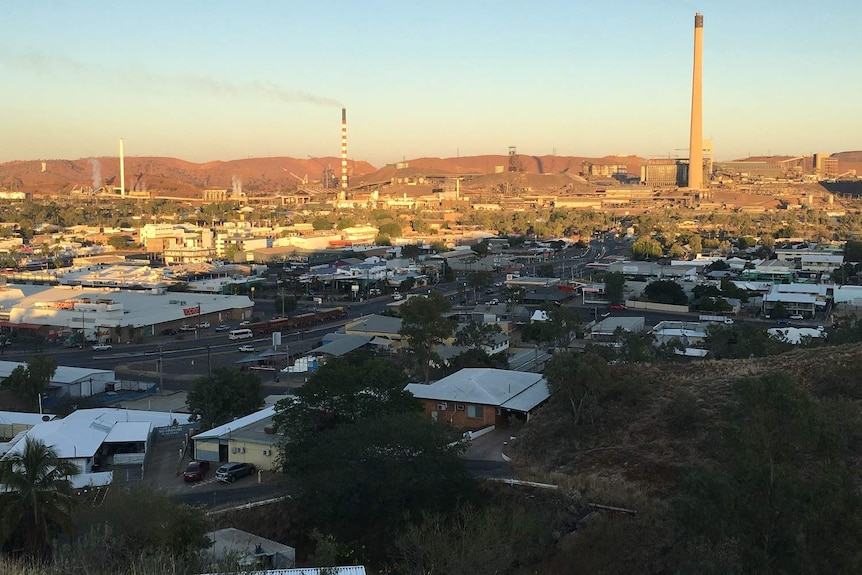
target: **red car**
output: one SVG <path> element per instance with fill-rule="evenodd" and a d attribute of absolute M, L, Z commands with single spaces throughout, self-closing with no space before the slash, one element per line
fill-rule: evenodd
<path fill-rule="evenodd" d="M 208 471 L 210 466 L 209 461 L 190 461 L 187 467 L 183 474 L 183 478 L 185 482 L 190 482 L 199 481 L 203 479 Z"/>
<path fill-rule="evenodd" d="M 625 305 L 617 304 L 615 305 L 613 305 L 609 306 L 611 310 L 627 310 L 627 308 Z"/>

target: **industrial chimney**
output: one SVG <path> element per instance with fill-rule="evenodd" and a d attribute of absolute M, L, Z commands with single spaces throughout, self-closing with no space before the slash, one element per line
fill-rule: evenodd
<path fill-rule="evenodd" d="M 702 70 L 703 16 L 696 12 L 694 26 L 694 51 L 692 97 L 688 181 L 688 188 L 699 190 L 703 187 L 703 149 L 702 126 Z"/>
<path fill-rule="evenodd" d="M 347 131 L 346 108 L 342 108 L 342 121 L 341 156 L 341 185 L 342 191 L 346 191 L 348 187 L 347 164 Z"/>
<path fill-rule="evenodd" d="M 124 163 L 124 143 L 122 137 L 119 140 L 119 150 L 120 172 L 120 178 L 121 196 L 125 196 L 126 189 L 125 186 Z"/>

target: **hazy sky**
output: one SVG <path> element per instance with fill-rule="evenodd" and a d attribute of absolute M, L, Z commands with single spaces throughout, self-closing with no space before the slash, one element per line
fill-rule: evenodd
<path fill-rule="evenodd" d="M 4 1 L 0 21 L 0 161 L 117 155 L 117 139 L 123 136 L 127 155 L 175 156 L 192 161 L 224 160 L 254 156 L 339 156 L 341 105 L 348 107 L 349 157 L 379 166 L 406 157 L 505 154 L 511 144 L 522 154 L 684 156 L 688 145 L 694 12 L 704 13 L 704 137 L 712 138 L 718 160 L 754 154 L 798 154 L 862 149 L 862 3 L 858 0 L 635 0 L 433 1 L 274 0 Z"/>

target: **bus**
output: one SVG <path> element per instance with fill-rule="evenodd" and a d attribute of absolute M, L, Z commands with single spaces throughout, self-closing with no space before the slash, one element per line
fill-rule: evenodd
<path fill-rule="evenodd" d="M 253 333 L 251 329 L 243 328 L 245 329 L 237 329 L 229 331 L 229 340 L 238 340 L 245 339 L 253 337 Z"/>

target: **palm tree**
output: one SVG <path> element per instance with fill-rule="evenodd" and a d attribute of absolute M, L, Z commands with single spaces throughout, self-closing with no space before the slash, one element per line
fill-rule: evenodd
<path fill-rule="evenodd" d="M 27 437 L 23 451 L 10 454 L 0 462 L 0 517 L 4 518 L 0 524 L 0 541 L 7 549 L 36 557 L 44 557 L 49 553 L 51 538 L 58 527 L 69 533 L 72 527 L 71 510 L 75 501 L 69 476 L 79 473 L 78 467 L 71 462 L 59 458 L 54 450 L 41 441 Z"/>

